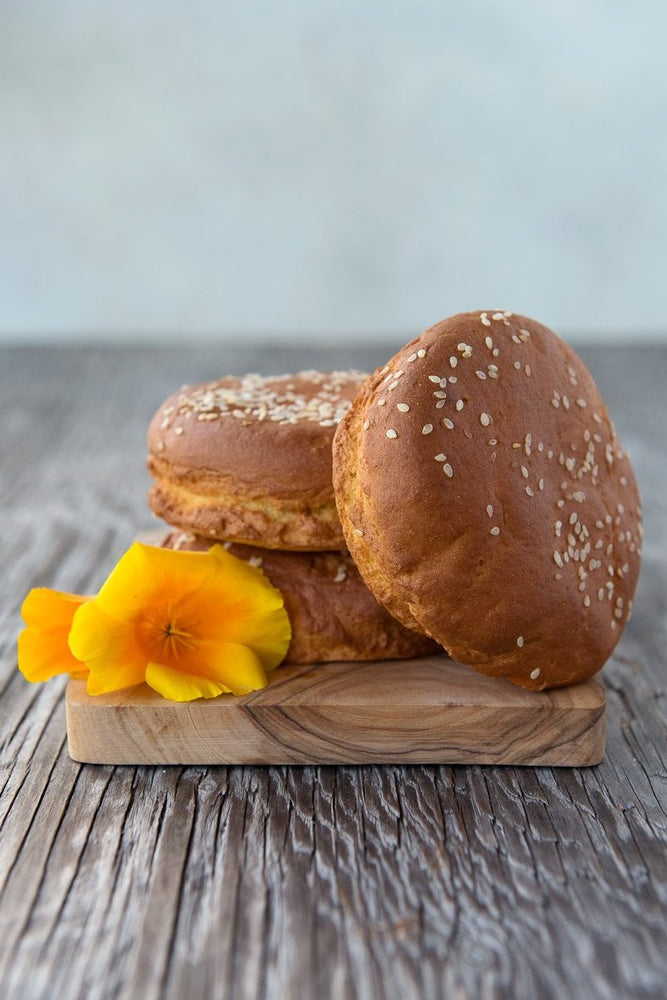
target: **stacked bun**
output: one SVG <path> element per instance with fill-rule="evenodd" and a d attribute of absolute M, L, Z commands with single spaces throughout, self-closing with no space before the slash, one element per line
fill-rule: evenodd
<path fill-rule="evenodd" d="M 182 388 L 163 403 L 150 423 L 148 468 L 155 480 L 149 496 L 150 508 L 174 529 L 162 543 L 169 547 L 202 551 L 217 541 L 261 569 L 282 592 L 294 635 L 285 661 L 298 664 L 334 660 L 369 660 L 419 655 L 439 649 L 434 641 L 402 625 L 379 604 L 366 587 L 347 551 L 335 501 L 332 479 L 332 442 L 336 427 L 349 408 L 366 376 L 357 371 L 329 372 L 304 371 L 294 375 L 230 377 Z"/>

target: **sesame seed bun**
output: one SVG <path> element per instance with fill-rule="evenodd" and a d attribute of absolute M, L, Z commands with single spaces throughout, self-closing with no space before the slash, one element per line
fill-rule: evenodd
<path fill-rule="evenodd" d="M 334 443 L 334 481 L 339 512 L 348 546 L 370 590 L 404 624 L 436 639 L 453 657 L 481 671 L 536 690 L 579 682 L 598 671 L 614 649 L 629 615 L 639 571 L 641 542 L 641 508 L 634 475 L 589 371 L 573 350 L 545 326 L 509 312 L 492 311 L 459 314 L 429 328 L 368 379 L 337 431 Z"/>
<path fill-rule="evenodd" d="M 154 416 L 148 431 L 148 468 L 156 480 L 148 498 L 152 511 L 171 525 L 212 539 L 237 541 L 269 548 L 311 551 L 345 549 L 333 494 L 331 449 L 335 427 L 348 408 L 365 375 L 355 371 L 325 373 L 306 371 L 300 373 L 266 378 L 251 374 L 185 387 L 168 398 Z"/>
<path fill-rule="evenodd" d="M 284 662 L 305 664 L 332 661 L 365 661 L 413 657 L 442 651 L 437 644 L 423 635 L 405 628 L 380 606 L 363 582 L 349 554 L 340 552 L 303 553 L 278 551 L 228 543 L 223 544 L 232 554 L 261 568 L 271 583 L 281 591 L 292 627 L 292 639 Z M 163 547 L 191 551 L 207 551 L 212 541 L 181 532 L 171 532 L 162 542 Z"/>

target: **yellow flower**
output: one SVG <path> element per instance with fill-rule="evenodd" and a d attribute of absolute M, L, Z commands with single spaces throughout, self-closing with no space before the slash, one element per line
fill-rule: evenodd
<path fill-rule="evenodd" d="M 69 648 L 74 659 L 88 668 L 87 691 L 92 695 L 119 690 L 145 682 L 165 697 L 179 701 L 213 697 L 225 692 L 243 694 L 267 685 L 266 673 L 283 660 L 292 634 L 281 596 L 260 571 L 226 552 L 221 546 L 215 545 L 205 553 L 173 551 L 135 543 L 123 556 L 95 598 L 85 601 L 75 611 L 69 633 Z"/>
<path fill-rule="evenodd" d="M 75 612 L 88 598 L 84 596 L 76 595 L 43 588 L 35 588 L 30 591 L 21 608 L 21 614 L 27 626 L 18 637 L 18 667 L 28 681 L 37 682 L 46 680 L 53 676 L 66 673 L 73 677 L 88 677 L 88 668 L 73 656 L 68 646 L 68 637 Z"/>

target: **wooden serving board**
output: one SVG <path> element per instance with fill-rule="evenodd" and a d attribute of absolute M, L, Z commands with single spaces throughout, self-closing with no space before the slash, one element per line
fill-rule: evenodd
<path fill-rule="evenodd" d="M 76 761 L 109 764 L 300 764 L 424 763 L 583 766 L 598 764 L 604 755 L 606 699 L 603 685 L 595 679 L 567 688 L 538 693 L 525 691 L 505 681 L 486 677 L 441 655 L 409 660 L 282 667 L 272 673 L 268 688 L 240 697 L 229 695 L 186 703 L 167 701 L 146 686 L 104 696 L 88 697 L 83 681 L 70 681 L 67 693 L 67 726 L 70 756 Z"/>

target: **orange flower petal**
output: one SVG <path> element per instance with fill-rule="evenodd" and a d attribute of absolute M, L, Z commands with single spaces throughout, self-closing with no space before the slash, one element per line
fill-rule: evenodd
<path fill-rule="evenodd" d="M 67 634 L 58 637 L 53 634 L 48 635 L 33 627 L 29 627 L 22 631 L 18 637 L 18 669 L 29 682 L 42 682 L 61 674 L 78 674 L 82 669 L 87 673 L 85 666 L 75 659 L 67 646 Z"/>
<path fill-rule="evenodd" d="M 21 615 L 26 625 L 38 627 L 41 631 L 55 629 L 69 629 L 74 613 L 79 606 L 89 599 L 85 596 L 44 588 L 32 588 L 26 597 L 21 608 Z"/>
<path fill-rule="evenodd" d="M 21 612 L 27 627 L 18 636 L 18 667 L 25 678 L 32 682 L 42 682 L 56 675 L 68 673 L 72 676 L 86 676 L 87 668 L 73 656 L 68 646 L 67 638 L 74 613 L 89 598 L 43 588 L 33 588 L 26 597 Z"/>
<path fill-rule="evenodd" d="M 215 545 L 206 553 L 195 553 L 207 556 L 215 569 L 215 575 L 208 582 L 206 588 L 184 597 L 178 609 L 186 622 L 191 622 L 199 637 L 205 641 L 234 643 L 252 648 L 258 655 L 265 669 L 270 670 L 279 664 L 285 656 L 291 637 L 291 626 L 280 591 L 272 585 L 261 570 L 230 554 L 219 545 Z M 186 556 L 194 553 L 178 553 Z"/>
<path fill-rule="evenodd" d="M 117 618 L 132 622 L 148 606 L 156 607 L 161 603 L 170 601 L 188 594 L 193 594 L 208 586 L 211 578 L 216 572 L 216 565 L 207 558 L 207 553 L 193 553 L 173 551 L 135 542 L 121 558 L 103 585 L 96 599 L 100 608 Z"/>
<path fill-rule="evenodd" d="M 79 608 L 74 617 L 69 637 L 69 646 L 74 655 L 86 664 L 90 671 L 87 688 L 89 694 L 100 694 L 118 690 L 144 683 L 147 657 L 138 641 L 134 627 L 107 614 L 98 605 L 96 600 L 91 600 Z"/>
<path fill-rule="evenodd" d="M 178 701 L 187 701 L 199 697 L 214 697 L 226 691 L 231 691 L 238 696 L 266 686 L 267 679 L 260 660 L 253 651 L 244 646 L 230 643 L 220 644 L 205 643 L 197 646 L 188 657 L 187 669 L 179 669 L 162 664 L 150 663 L 146 672 L 146 682 L 165 697 Z"/>
<path fill-rule="evenodd" d="M 164 697 L 176 701 L 186 702 L 199 698 L 211 698 L 230 691 L 225 686 L 206 677 L 182 673 L 163 664 L 149 663 L 146 672 L 146 683 Z"/>

